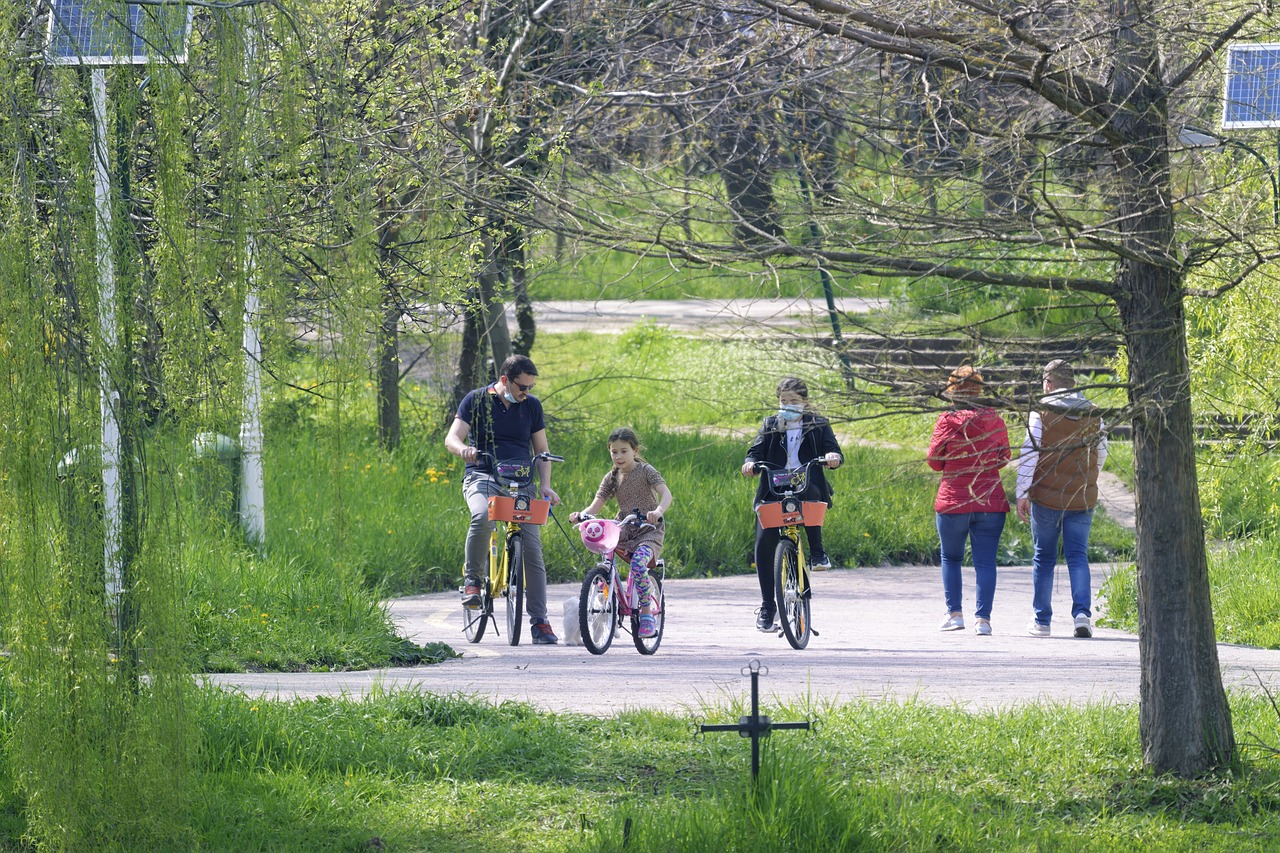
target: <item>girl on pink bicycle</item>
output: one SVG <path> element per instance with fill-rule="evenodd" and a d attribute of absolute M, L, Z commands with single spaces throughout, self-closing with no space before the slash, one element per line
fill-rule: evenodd
<path fill-rule="evenodd" d="M 620 427 L 608 435 L 608 447 L 614 466 L 603 478 L 592 503 L 581 511 L 570 514 L 570 521 L 576 523 L 584 516 L 597 516 L 611 498 L 617 502 L 618 510 L 616 520 L 621 521 L 637 509 L 650 525 L 622 525 L 617 553 L 630 553 L 629 572 L 640 595 L 641 614 L 639 619 L 640 637 L 652 637 L 656 631 L 650 592 L 649 567 L 662 551 L 665 528 L 663 517 L 672 502 L 672 495 L 661 474 L 640 456 L 641 444 L 637 433 L 629 427 Z"/>

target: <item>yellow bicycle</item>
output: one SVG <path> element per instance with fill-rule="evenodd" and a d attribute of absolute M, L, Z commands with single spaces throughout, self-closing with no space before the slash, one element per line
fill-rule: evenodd
<path fill-rule="evenodd" d="M 463 604 L 463 628 L 468 642 L 477 643 L 483 638 L 488 623 L 493 617 L 494 602 L 500 598 L 506 601 L 507 640 L 512 647 L 519 644 L 523 621 L 525 586 L 525 572 L 523 542 L 520 534 L 524 524 L 544 525 L 550 510 L 550 501 L 520 495 L 520 489 L 531 481 L 534 466 L 538 461 L 563 462 L 563 458 L 546 452 L 535 455 L 531 462 L 504 462 L 483 451 L 478 456 L 488 458 L 495 479 L 507 494 L 490 497 L 488 503 L 488 518 L 495 522 L 490 539 L 488 575 L 480 586 L 479 603 Z"/>
<path fill-rule="evenodd" d="M 763 502 L 755 509 L 762 528 L 778 528 L 780 534 L 774 557 L 774 582 L 777 611 L 782 630 L 791 646 L 798 650 L 806 647 L 811 634 L 817 635 L 811 624 L 810 603 L 812 592 L 809 561 L 804 550 L 805 536 L 801 535 L 801 528 L 809 526 L 822 526 L 828 505 L 824 502 L 802 500 L 797 496 L 805 490 L 810 466 L 823 464 L 821 457 L 795 469 L 782 468 L 762 461 L 754 466 L 766 479 L 769 491 L 780 500 Z"/>

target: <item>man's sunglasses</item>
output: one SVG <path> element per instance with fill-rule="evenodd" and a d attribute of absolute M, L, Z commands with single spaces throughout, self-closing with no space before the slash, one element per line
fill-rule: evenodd
<path fill-rule="evenodd" d="M 528 385 L 517 382 L 512 382 L 517 386 L 521 392 L 528 393 L 534 386 L 534 384 L 528 384 Z"/>

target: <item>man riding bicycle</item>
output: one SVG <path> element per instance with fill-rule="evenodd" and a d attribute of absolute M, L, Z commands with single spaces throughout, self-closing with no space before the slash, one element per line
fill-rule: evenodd
<path fill-rule="evenodd" d="M 481 580 L 488 572 L 488 546 L 493 525 L 488 516 L 488 498 L 504 493 L 482 452 L 502 462 L 531 462 L 534 454 L 549 451 L 542 405 L 531 393 L 539 373 L 529 357 L 515 354 L 504 361 L 497 382 L 471 391 L 463 399 L 444 441 L 447 451 L 467 461 L 462 490 L 471 515 L 465 550 L 463 604 L 479 604 Z M 547 619 L 546 576 L 538 525 L 528 524 L 521 527 L 525 566 L 527 606 L 534 644 L 559 643 Z M 541 497 L 556 506 L 561 500 L 551 486 L 551 463 L 542 460 L 536 464 Z M 521 493 L 533 498 L 533 479 L 521 488 Z"/>

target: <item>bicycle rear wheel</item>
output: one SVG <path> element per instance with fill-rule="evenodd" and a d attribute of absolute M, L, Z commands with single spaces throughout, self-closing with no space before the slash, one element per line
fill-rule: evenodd
<path fill-rule="evenodd" d="M 652 637 L 640 637 L 640 612 L 633 612 L 631 618 L 631 626 L 633 641 L 638 651 L 644 655 L 651 655 L 655 653 L 662 641 L 665 621 L 665 600 L 661 580 L 656 577 L 650 576 L 650 595 L 653 606 L 653 615 L 656 632 Z"/>
<path fill-rule="evenodd" d="M 807 579 L 802 575 L 803 569 L 799 564 L 797 547 L 790 539 L 783 537 L 778 543 L 775 553 L 775 594 L 779 620 L 788 641 L 794 649 L 804 649 L 810 638 L 810 606 Z"/>
<path fill-rule="evenodd" d="M 523 543 L 518 535 L 508 541 L 508 568 L 507 589 L 505 594 L 508 637 L 508 643 L 512 646 L 519 645 L 522 626 L 524 605 L 524 572 Z"/>
<path fill-rule="evenodd" d="M 583 582 L 579 598 L 579 625 L 584 646 L 593 654 L 600 655 L 607 651 L 613 641 L 618 609 L 617 591 L 610 586 L 610 571 L 601 567 L 595 567 L 588 571 Z"/>

